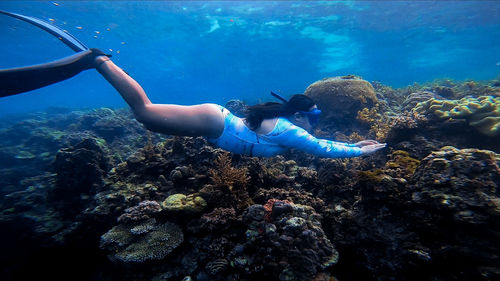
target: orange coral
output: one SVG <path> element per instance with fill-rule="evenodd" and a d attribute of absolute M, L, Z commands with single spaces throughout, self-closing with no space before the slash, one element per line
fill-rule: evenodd
<path fill-rule="evenodd" d="M 266 221 L 270 222 L 271 220 L 272 209 L 275 203 L 279 202 L 287 204 L 294 204 L 290 201 L 285 199 L 285 200 L 274 199 L 270 199 L 266 202 L 267 203 L 263 205 L 265 210 L 266 210 L 265 219 Z"/>

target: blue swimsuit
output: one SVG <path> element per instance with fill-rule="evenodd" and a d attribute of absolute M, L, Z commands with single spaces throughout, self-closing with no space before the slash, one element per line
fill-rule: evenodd
<path fill-rule="evenodd" d="M 209 142 L 221 148 L 234 153 L 242 154 L 252 156 L 274 156 L 282 153 L 291 148 L 295 148 L 321 157 L 330 158 L 354 157 L 362 155 L 361 149 L 353 144 L 350 144 L 315 138 L 305 130 L 293 124 L 285 118 L 278 118 L 277 122 L 273 130 L 265 135 L 258 134 L 251 130 L 244 124 L 243 119 L 233 115 L 230 111 L 223 107 L 219 106 L 225 118 L 224 132 L 217 138 L 208 138 Z"/>

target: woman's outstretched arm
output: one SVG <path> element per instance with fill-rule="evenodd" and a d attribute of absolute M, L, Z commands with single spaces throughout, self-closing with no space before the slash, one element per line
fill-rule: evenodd
<path fill-rule="evenodd" d="M 287 120 L 280 120 L 281 124 L 277 131 L 270 135 L 266 135 L 267 140 L 285 147 L 297 149 L 320 157 L 331 158 L 340 158 L 355 157 L 372 153 L 380 149 L 384 148 L 387 144 L 381 144 L 375 141 L 371 141 L 363 142 L 361 147 L 356 146 L 348 146 L 344 143 L 341 143 L 324 139 L 318 139 L 310 134 L 304 129 L 293 124 Z"/>
<path fill-rule="evenodd" d="M 214 104 L 204 104 L 189 106 L 184 106 L 172 104 L 154 104 L 150 101 L 142 87 L 131 77 L 115 64 L 106 56 L 101 56 L 96 58 L 96 68 L 103 77 L 116 89 L 131 108 L 137 120 L 145 125 L 149 129 L 156 132 L 172 135 L 201 136 L 207 136 L 213 138 L 220 136 L 224 128 L 224 118 L 218 106 Z"/>

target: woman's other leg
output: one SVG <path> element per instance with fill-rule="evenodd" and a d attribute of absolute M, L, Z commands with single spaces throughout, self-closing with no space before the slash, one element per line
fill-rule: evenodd
<path fill-rule="evenodd" d="M 96 58 L 96 68 L 103 76 L 120 94 L 131 108 L 137 120 L 145 125 L 145 127 L 153 131 L 171 135 L 204 136 L 215 138 L 221 135 L 224 128 L 224 118 L 219 108 L 214 104 L 205 104 L 189 106 L 185 106 L 170 104 L 152 104 L 141 86 L 132 78 L 105 56 Z"/>

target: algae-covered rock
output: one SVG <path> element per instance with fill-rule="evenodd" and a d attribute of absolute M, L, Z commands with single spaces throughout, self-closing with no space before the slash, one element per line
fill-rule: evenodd
<path fill-rule="evenodd" d="M 182 194 L 173 194 L 168 197 L 165 201 L 163 201 L 162 205 L 165 210 L 172 211 L 180 211 L 188 213 L 198 213 L 202 211 L 207 205 L 206 201 L 201 197 L 195 194 L 186 195 Z"/>
<path fill-rule="evenodd" d="M 338 77 L 328 78 L 314 82 L 306 89 L 305 94 L 314 100 L 320 109 L 323 111 L 322 118 L 331 119 L 355 118 L 358 111 L 366 107 L 370 108 L 378 101 L 373 86 L 368 82 L 356 76 L 345 76 L 343 77 Z"/>
<path fill-rule="evenodd" d="M 470 149 L 460 149 L 450 146 L 446 146 L 424 158 L 413 176 L 414 187 L 416 191 L 413 195 L 413 200 L 430 208 L 450 211 L 457 220 L 470 222 L 474 224 L 485 223 L 495 217 L 500 218 L 500 199 L 498 195 L 498 191 L 500 180 L 500 155 L 488 150 Z"/>
<path fill-rule="evenodd" d="M 97 188 L 103 185 L 104 178 L 112 165 L 112 162 L 109 156 L 109 150 L 106 145 L 104 140 L 97 138 L 88 138 L 71 147 L 61 149 L 57 152 L 55 160 L 53 164 L 54 171 L 57 173 L 55 185 L 48 197 L 59 209 L 64 211 L 67 215 L 78 213 L 90 199 L 89 198 Z"/>
<path fill-rule="evenodd" d="M 430 154 L 422 160 L 413 177 L 411 187 L 413 191 L 411 197 L 419 210 L 411 212 L 411 220 L 418 230 L 421 236 L 426 238 L 423 242 L 426 247 L 429 258 L 433 260 L 454 260 L 458 263 L 451 263 L 441 270 L 444 276 L 454 276 L 442 280 L 498 280 L 499 275 L 498 268 L 499 261 L 498 232 L 500 228 L 500 197 L 498 192 L 500 183 L 500 155 L 491 151 L 475 149 L 458 149 L 450 145 Z"/>
<path fill-rule="evenodd" d="M 471 126 L 478 130 L 482 134 L 493 137 L 500 136 L 500 97 L 486 96 L 481 96 L 479 97 L 466 97 L 459 100 L 444 100 L 430 99 L 424 102 L 419 103 L 415 106 L 414 111 L 421 114 L 430 115 L 440 120 L 457 119 L 466 119 Z"/>

